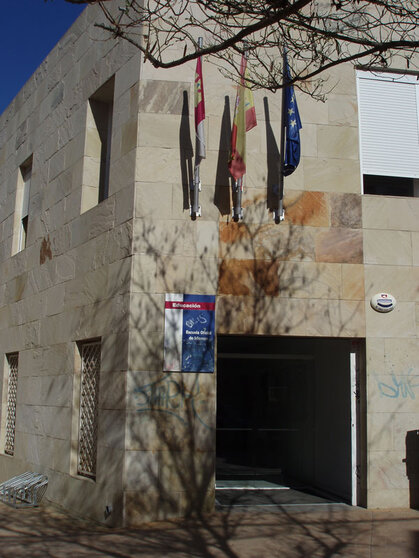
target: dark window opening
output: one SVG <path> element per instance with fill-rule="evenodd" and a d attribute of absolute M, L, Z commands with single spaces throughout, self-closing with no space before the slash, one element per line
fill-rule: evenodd
<path fill-rule="evenodd" d="M 387 176 L 371 175 L 363 175 L 364 190 L 364 194 L 382 195 L 389 196 L 396 196 L 415 197 L 419 196 L 418 181 L 412 178 Z"/>
<path fill-rule="evenodd" d="M 99 183 L 98 202 L 105 200 L 109 194 L 109 185 L 110 163 L 112 126 L 114 91 L 114 78 L 112 78 L 102 86 L 89 100 L 91 109 L 100 141 L 100 154 L 98 154 L 100 158 Z"/>

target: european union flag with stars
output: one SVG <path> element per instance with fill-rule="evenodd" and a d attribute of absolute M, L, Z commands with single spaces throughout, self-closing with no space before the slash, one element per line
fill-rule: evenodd
<path fill-rule="evenodd" d="M 284 176 L 287 176 L 294 172 L 300 161 L 300 136 L 299 131 L 302 127 L 296 100 L 294 91 L 294 87 L 292 85 L 285 87 L 285 115 L 286 141 L 284 167 Z M 286 54 L 284 54 L 284 83 L 291 81 L 291 79 Z"/>

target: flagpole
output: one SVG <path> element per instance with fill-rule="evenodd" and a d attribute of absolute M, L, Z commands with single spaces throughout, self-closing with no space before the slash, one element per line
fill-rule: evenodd
<path fill-rule="evenodd" d="M 285 141 L 286 103 L 286 79 L 285 64 L 286 64 L 285 57 L 285 46 L 283 49 L 283 81 L 282 94 L 280 140 L 280 153 L 279 172 L 278 197 L 278 208 L 274 209 L 273 216 L 275 224 L 279 224 L 284 218 L 283 200 L 284 186 L 284 176 L 285 154 Z"/>
<path fill-rule="evenodd" d="M 190 212 L 192 220 L 195 220 L 197 216 L 201 217 L 201 208 L 199 205 L 199 192 L 201 191 L 200 170 L 200 164 L 201 158 L 198 152 L 198 138 L 196 137 L 195 159 L 194 174 L 193 180 L 191 183 L 191 207 Z M 203 42 L 203 38 L 199 36 L 198 41 L 198 48 L 202 50 Z"/>

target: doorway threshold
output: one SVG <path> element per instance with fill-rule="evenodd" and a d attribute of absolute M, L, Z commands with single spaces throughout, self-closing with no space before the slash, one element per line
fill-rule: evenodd
<path fill-rule="evenodd" d="M 287 486 L 273 482 L 257 479 L 250 479 L 242 480 L 237 479 L 233 480 L 216 480 L 216 490 L 288 490 L 291 488 Z"/>

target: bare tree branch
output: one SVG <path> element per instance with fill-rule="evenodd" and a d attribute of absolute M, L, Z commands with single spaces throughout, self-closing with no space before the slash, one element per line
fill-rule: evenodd
<path fill-rule="evenodd" d="M 275 91 L 283 86 L 282 47 L 287 46 L 294 84 L 316 96 L 322 82 L 321 73 L 341 63 L 362 61 L 364 66 L 388 67 L 396 55 L 400 55 L 407 66 L 417 63 L 415 56 L 419 48 L 419 0 L 264 0 L 120 0 L 119 4 L 110 0 L 65 0 L 77 4 L 98 4 L 107 21 L 95 23 L 112 37 L 128 41 L 144 54 L 144 58 L 157 68 L 173 68 L 204 54 L 223 67 L 225 73 L 234 79 L 238 77 L 239 54 L 247 49 L 252 87 Z M 204 36 L 204 48 L 198 48 L 198 36 Z"/>

